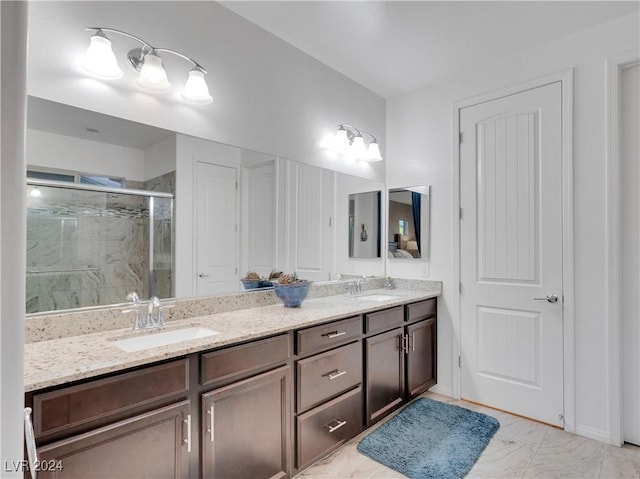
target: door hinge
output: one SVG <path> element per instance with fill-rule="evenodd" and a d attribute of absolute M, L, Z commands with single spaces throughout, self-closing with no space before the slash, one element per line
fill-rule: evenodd
<path fill-rule="evenodd" d="M 329 217 L 329 227 L 333 226 L 332 225 L 332 217 Z"/>
<path fill-rule="evenodd" d="M 458 356 L 458 367 L 461 368 L 461 356 Z"/>
<path fill-rule="evenodd" d="M 463 209 L 461 206 L 459 209 L 459 219 L 462 220 L 463 216 Z"/>
<path fill-rule="evenodd" d="M 238 268 L 236 265 L 235 270 L 235 274 L 238 274 Z"/>
<path fill-rule="evenodd" d="M 237 180 L 235 183 L 235 189 L 238 190 L 238 185 L 239 187 Z"/>
<path fill-rule="evenodd" d="M 462 286 L 462 282 L 459 282 L 459 293 L 462 294 L 463 287 Z"/>
<path fill-rule="evenodd" d="M 462 144 L 463 142 L 463 136 L 462 132 L 459 132 L 459 144 Z"/>

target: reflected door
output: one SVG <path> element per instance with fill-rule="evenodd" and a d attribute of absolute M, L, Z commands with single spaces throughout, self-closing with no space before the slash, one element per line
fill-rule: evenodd
<path fill-rule="evenodd" d="M 197 296 L 236 292 L 238 285 L 238 267 L 237 198 L 236 182 L 238 169 L 199 162 L 196 168 L 197 175 L 196 186 L 196 243 L 196 252 Z"/>
<path fill-rule="evenodd" d="M 461 243 L 461 394 L 464 398 L 563 427 L 562 205 L 562 180 L 561 83 L 558 82 L 462 109 L 460 115 L 462 142 L 460 146 L 461 202 L 463 213 L 460 225 Z"/>

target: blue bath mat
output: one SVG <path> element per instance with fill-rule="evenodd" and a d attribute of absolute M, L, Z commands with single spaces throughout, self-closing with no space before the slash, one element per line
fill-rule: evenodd
<path fill-rule="evenodd" d="M 413 479 L 459 479 L 464 477 L 472 467 L 501 424 L 495 418 L 457 406 L 425 398 L 421 398 L 407 407 L 361 441 L 357 448 L 359 452 Z"/>

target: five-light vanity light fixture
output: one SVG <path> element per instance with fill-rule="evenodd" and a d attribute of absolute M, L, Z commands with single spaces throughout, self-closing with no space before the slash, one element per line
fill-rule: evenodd
<path fill-rule="evenodd" d="M 138 37 L 123 31 L 104 27 L 87 27 L 87 31 L 93 31 L 88 48 L 81 63 L 82 67 L 93 75 L 103 79 L 116 79 L 122 77 L 123 73 L 119 66 L 115 55 L 111 47 L 111 42 L 104 32 L 119 34 L 140 42 L 142 46 L 129 51 L 127 57 L 129 64 L 140 72 L 136 81 L 139 86 L 152 92 L 163 93 L 171 90 L 172 86 L 168 79 L 159 53 L 170 53 L 190 62 L 193 66 L 189 73 L 181 96 L 185 101 L 196 104 L 207 104 L 213 101 L 204 77 L 207 72 L 201 65 L 191 58 L 179 52 L 165 48 L 156 48 Z"/>
<path fill-rule="evenodd" d="M 334 149 L 339 152 L 344 154 L 354 159 L 368 161 L 381 161 L 382 157 L 377 140 L 372 134 L 348 124 L 340 124 L 337 129 L 334 144 Z M 363 133 L 372 138 L 367 148 L 365 144 Z"/>

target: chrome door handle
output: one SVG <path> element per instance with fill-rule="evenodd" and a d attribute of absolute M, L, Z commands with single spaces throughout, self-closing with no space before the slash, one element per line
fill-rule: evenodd
<path fill-rule="evenodd" d="M 551 293 L 553 294 L 548 294 L 546 297 L 542 298 L 533 298 L 533 300 L 538 301 L 546 301 L 550 303 L 557 303 L 559 298 L 558 297 L 555 293 Z"/>
<path fill-rule="evenodd" d="M 29 406 L 23 410 L 24 412 L 25 440 L 30 473 L 31 479 L 37 479 L 38 474 L 37 470 L 38 458 L 35 440 L 32 418 L 31 414 L 32 410 Z"/>
<path fill-rule="evenodd" d="M 210 276 L 210 274 L 204 273 L 199 273 L 198 276 L 199 277 L 201 278 Z"/>

